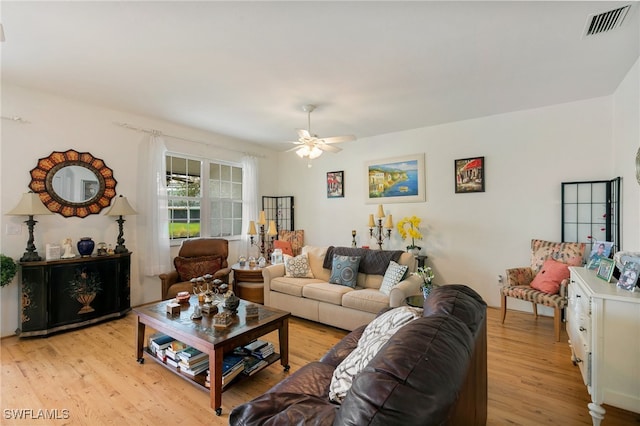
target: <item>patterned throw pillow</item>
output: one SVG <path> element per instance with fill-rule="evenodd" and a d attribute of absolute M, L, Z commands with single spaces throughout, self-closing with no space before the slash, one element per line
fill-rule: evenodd
<path fill-rule="evenodd" d="M 398 329 L 423 315 L 423 309 L 404 306 L 388 311 L 374 319 L 365 329 L 358 342 L 357 346 L 336 368 L 333 374 L 329 392 L 330 400 L 341 403 L 349 390 L 355 377 L 359 374 L 393 335 Z"/>
<path fill-rule="evenodd" d="M 535 275 L 542 269 L 545 260 L 550 258 L 557 261 L 564 263 L 570 266 L 581 266 L 583 263 L 583 257 L 586 243 L 568 242 L 557 243 L 543 240 L 532 239 L 531 244 L 532 253 L 531 262 L 531 267 Z"/>
<path fill-rule="evenodd" d="M 349 256 L 333 255 L 332 270 L 329 282 L 335 284 L 344 285 L 352 288 L 356 287 L 359 264 L 361 257 L 359 256 Z"/>
<path fill-rule="evenodd" d="M 287 255 L 283 255 L 284 259 L 285 271 L 285 277 L 298 278 L 314 278 L 313 274 L 310 267 L 308 258 L 306 253 L 305 253 L 298 256 L 294 257 Z"/>
<path fill-rule="evenodd" d="M 386 295 L 389 295 L 392 287 L 399 283 L 404 277 L 409 266 L 399 264 L 394 261 L 390 261 L 389 265 L 384 275 L 381 286 L 379 291 Z"/>
<path fill-rule="evenodd" d="M 194 278 L 200 277 L 206 274 L 213 274 L 221 269 L 222 261 L 221 257 L 218 254 L 213 256 L 187 257 L 178 256 L 174 260 L 174 264 L 178 273 L 179 277 L 181 281 L 188 281 Z"/>

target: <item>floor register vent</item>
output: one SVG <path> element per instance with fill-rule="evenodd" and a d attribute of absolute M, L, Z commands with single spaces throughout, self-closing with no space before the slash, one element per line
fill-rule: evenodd
<path fill-rule="evenodd" d="M 609 31 L 619 27 L 623 22 L 631 6 L 630 4 L 622 7 L 602 13 L 594 14 L 588 16 L 583 36 L 586 37 L 595 35 Z"/>

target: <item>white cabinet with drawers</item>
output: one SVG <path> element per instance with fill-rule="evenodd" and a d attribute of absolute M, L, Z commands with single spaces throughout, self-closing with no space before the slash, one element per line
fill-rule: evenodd
<path fill-rule="evenodd" d="M 584 381 L 592 400 L 588 407 L 594 425 L 598 426 L 606 414 L 602 404 L 606 404 L 634 412 L 640 412 L 640 291 L 630 292 L 617 288 L 616 283 L 608 283 L 598 278 L 594 271 L 579 267 L 571 267 L 571 282 L 568 288 L 567 331 L 572 352 L 572 361 L 579 366 Z"/>

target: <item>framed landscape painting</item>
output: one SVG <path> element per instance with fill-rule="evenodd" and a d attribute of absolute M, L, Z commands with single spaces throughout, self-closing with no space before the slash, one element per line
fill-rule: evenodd
<path fill-rule="evenodd" d="M 336 171 L 332 172 L 327 172 L 326 182 L 327 184 L 327 198 L 339 198 L 344 197 L 344 171 Z"/>
<path fill-rule="evenodd" d="M 425 201 L 425 181 L 424 154 L 417 154 L 408 156 L 391 158 L 367 162 L 365 168 L 367 183 L 367 193 L 365 199 L 367 203 L 394 202 L 418 202 Z"/>
<path fill-rule="evenodd" d="M 455 174 L 455 193 L 460 193 L 485 192 L 485 164 L 484 157 L 473 157 L 471 158 L 459 159 L 455 160 L 454 168 Z"/>

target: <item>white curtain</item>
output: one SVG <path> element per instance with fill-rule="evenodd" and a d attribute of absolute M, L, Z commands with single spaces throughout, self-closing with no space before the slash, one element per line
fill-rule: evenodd
<path fill-rule="evenodd" d="M 254 156 L 245 156 L 242 158 L 243 174 L 243 187 L 242 234 L 243 250 L 241 254 L 247 255 L 250 248 L 250 240 L 247 233 L 250 221 L 257 221 L 259 208 L 258 189 L 258 159 Z"/>
<path fill-rule="evenodd" d="M 141 253 L 138 257 L 140 264 L 140 271 L 147 276 L 153 276 L 170 271 L 172 266 L 170 256 L 168 213 L 168 201 L 166 183 L 166 148 L 164 140 L 160 134 L 152 133 L 140 144 L 140 161 L 138 185 L 138 223 L 143 235 L 140 246 Z"/>

